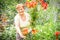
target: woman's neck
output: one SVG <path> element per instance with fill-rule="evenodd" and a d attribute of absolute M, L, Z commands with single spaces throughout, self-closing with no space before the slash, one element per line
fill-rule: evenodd
<path fill-rule="evenodd" d="M 23 14 L 19 14 L 22 20 L 25 21 L 26 20 L 26 16 L 25 13 L 21 13 Z"/>

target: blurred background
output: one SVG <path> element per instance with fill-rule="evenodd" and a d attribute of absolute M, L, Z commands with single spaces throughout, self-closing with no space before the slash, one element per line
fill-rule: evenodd
<path fill-rule="evenodd" d="M 38 15 L 38 19 L 36 18 L 36 23 L 35 24 L 36 27 L 35 27 L 37 30 L 39 30 L 40 32 L 37 32 L 37 34 L 36 35 L 32 35 L 30 36 L 30 34 L 28 35 L 28 38 L 25 39 L 25 40 L 56 40 L 56 35 L 55 35 L 55 32 L 60 31 L 60 0 L 43 0 L 48 3 L 49 6 L 48 6 L 48 10 L 47 11 L 44 11 L 40 8 L 40 4 L 38 4 L 37 8 L 38 12 L 37 11 L 36 12 L 39 13 L 37 14 Z M 26 2 L 26 0 L 0 0 L 0 40 L 16 40 L 16 31 L 14 26 L 14 18 L 17 13 L 16 8 L 15 8 L 17 4 L 22 3 L 24 4 Z M 29 8 L 25 7 L 25 11 L 28 12 L 30 14 L 32 12 L 32 9 L 29 9 Z M 60 36 L 58 37 L 58 40 L 60 40 Z M 40 8 L 40 10 L 38 10 Z M 33 12 L 34 13 L 34 11 Z M 46 18 L 48 18 L 46 19 Z M 47 20 L 47 19 L 49 19 Z M 28 10 L 29 10 L 29 11 Z M 34 15 L 34 14 L 33 14 Z M 38 15 L 39 14 L 39 15 Z M 47 17 L 46 17 L 47 16 Z"/>

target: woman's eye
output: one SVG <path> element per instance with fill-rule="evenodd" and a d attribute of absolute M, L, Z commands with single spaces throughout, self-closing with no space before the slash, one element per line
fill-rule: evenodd
<path fill-rule="evenodd" d="M 21 8 L 20 10 L 22 10 Z"/>

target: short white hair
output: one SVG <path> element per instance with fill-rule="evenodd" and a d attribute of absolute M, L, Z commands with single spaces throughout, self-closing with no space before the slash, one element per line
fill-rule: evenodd
<path fill-rule="evenodd" d="M 16 9 L 22 6 L 25 6 L 21 3 L 16 5 Z"/>

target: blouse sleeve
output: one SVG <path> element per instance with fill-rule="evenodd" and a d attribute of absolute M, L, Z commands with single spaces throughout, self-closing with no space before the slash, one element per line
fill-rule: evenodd
<path fill-rule="evenodd" d="M 19 18 L 16 16 L 15 15 L 14 21 L 15 27 L 19 27 L 20 26 L 19 22 Z"/>
<path fill-rule="evenodd" d="M 29 20 L 31 23 L 31 17 L 28 13 Z"/>

